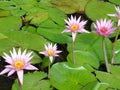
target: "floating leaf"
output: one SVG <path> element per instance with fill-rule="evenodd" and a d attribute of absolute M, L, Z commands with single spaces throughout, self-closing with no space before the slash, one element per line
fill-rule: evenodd
<path fill-rule="evenodd" d="M 44 44 L 46 41 L 46 40 L 38 35 L 23 31 L 15 31 L 11 32 L 4 32 L 3 34 L 7 36 L 9 38 L 5 40 L 7 41 L 8 40 L 12 42 L 8 42 L 8 46 L 9 48 L 9 43 L 14 43 L 14 47 L 22 47 L 34 50 L 39 51 L 43 51 L 44 49 Z"/>
<path fill-rule="evenodd" d="M 116 43 L 115 54 L 115 58 L 114 56 L 115 63 L 120 63 L 120 39 L 118 39 Z"/>
<path fill-rule="evenodd" d="M 102 46 L 102 37 L 93 33 L 86 34 L 85 32 L 85 34 L 81 34 L 77 35 L 74 47 L 75 51 L 80 50 L 80 51 L 91 52 L 89 53 L 94 54 L 92 55 L 97 57 L 95 58 L 97 58 L 101 61 L 103 61 L 104 60 Z M 108 54 L 108 58 L 110 61 L 111 57 L 110 54 L 111 56 L 111 49 L 112 51 L 111 47 L 112 49 L 112 44 L 110 40 L 106 38 L 105 40 L 107 53 Z M 68 51 L 71 52 L 71 47 L 72 49 L 71 45 L 73 44 L 69 43 L 68 44 Z"/>
<path fill-rule="evenodd" d="M 10 17 L 4 17 L 0 18 L 0 31 L 5 31 L 3 30 L 8 31 L 19 30 L 20 26 L 21 28 L 22 22 L 22 21 L 20 17 L 8 16 Z"/>
<path fill-rule="evenodd" d="M 38 28 L 37 31 L 39 34 L 43 36 L 49 40 L 50 40 L 57 43 L 64 43 L 71 42 L 71 40 L 69 36 L 64 35 L 60 33 L 57 33 L 55 32 L 59 29 L 48 29 L 42 28 Z"/>
<path fill-rule="evenodd" d="M 56 63 L 58 64 L 54 64 L 51 69 L 50 72 L 50 77 L 51 83 L 56 89 L 61 90 L 74 90 L 72 89 L 77 90 L 81 90 L 81 88 L 82 88 L 89 83 L 96 80 L 93 74 L 91 73 L 86 69 L 82 66 L 78 67 L 74 68 L 76 67 L 72 67 L 70 66 L 66 63 Z"/>
<path fill-rule="evenodd" d="M 41 72 L 37 72 L 37 71 L 33 73 L 28 73 L 24 75 L 24 83 L 23 81 L 24 85 L 23 83 L 22 88 L 24 90 L 50 90 L 50 85 L 48 80 L 41 80 L 43 79 L 47 76 L 46 73 Z M 12 87 L 12 90 L 17 90 L 18 88 L 18 80 L 16 80 Z"/>
<path fill-rule="evenodd" d="M 81 89 L 84 90 L 106 90 L 107 89 L 109 85 L 108 84 L 103 82 L 104 83 L 97 82 L 99 81 L 93 81 L 95 82 L 91 82 L 88 84 L 83 88 Z"/>
<path fill-rule="evenodd" d="M 109 2 L 111 2 L 115 4 L 120 5 L 120 4 L 119 0 L 109 0 Z"/>
<path fill-rule="evenodd" d="M 105 2 L 97 0 L 91 0 L 87 5 L 85 9 L 85 13 L 86 13 L 88 17 L 94 21 L 98 19 L 104 18 L 108 18 L 107 14 L 114 13 L 115 12 L 114 5 L 107 2 Z"/>
<path fill-rule="evenodd" d="M 114 75 L 109 73 L 97 71 L 96 74 L 96 76 L 101 82 L 108 83 L 109 87 L 108 88 L 112 87 L 112 88 L 116 89 L 120 89 L 120 82 L 119 84 L 120 79 L 119 75 Z"/>
<path fill-rule="evenodd" d="M 24 31 L 27 31 L 32 33 L 36 33 L 36 28 L 32 26 L 26 26 L 22 27 L 23 32 Z"/>
<path fill-rule="evenodd" d="M 49 8 L 48 11 L 50 17 L 53 21 L 62 26 L 66 25 L 65 24 L 65 20 L 64 22 L 65 16 L 65 14 L 59 10 L 54 8 Z"/>
<path fill-rule="evenodd" d="M 100 67 L 99 66 L 99 61 L 94 55 L 94 54 L 89 53 L 91 52 L 81 51 L 76 51 L 74 52 L 75 58 L 75 64 L 79 65 L 80 66 L 85 65 L 83 64 L 88 64 L 96 68 Z M 68 56 L 67 60 L 71 62 L 72 62 L 72 56 L 71 52 Z"/>
<path fill-rule="evenodd" d="M 35 25 L 40 23 L 48 19 L 48 13 L 46 12 L 34 12 L 36 13 L 31 13 L 29 14 L 25 17 L 26 21 L 30 21 L 30 24 L 34 24 Z"/>
<path fill-rule="evenodd" d="M 68 14 L 78 12 L 84 12 L 84 9 L 89 0 L 51 0 L 51 3 L 57 8 L 61 10 L 65 13 Z"/>
<path fill-rule="evenodd" d="M 0 9 L 0 17 L 9 16 L 11 15 L 10 11 Z"/>

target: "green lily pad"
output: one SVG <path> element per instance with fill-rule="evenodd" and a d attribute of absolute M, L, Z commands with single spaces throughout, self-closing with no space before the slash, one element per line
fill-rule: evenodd
<path fill-rule="evenodd" d="M 94 67 L 94 68 L 98 68 L 99 66 L 99 60 L 95 57 L 97 56 L 93 56 L 95 55 L 89 52 L 83 51 L 78 51 L 78 50 L 74 52 L 75 58 L 75 64 L 79 65 L 80 66 L 85 65 L 83 64 L 88 64 Z M 71 62 L 72 62 L 72 54 L 70 53 L 67 58 L 68 61 Z"/>
<path fill-rule="evenodd" d="M 120 4 L 119 0 L 108 0 L 111 2 L 117 5 L 120 5 Z"/>
<path fill-rule="evenodd" d="M 82 34 L 77 35 L 76 39 L 74 45 L 75 43 L 74 48 L 75 51 L 80 51 L 78 50 L 88 52 L 92 54 L 97 58 L 99 59 L 97 60 L 101 61 L 99 62 L 104 61 L 103 53 L 102 46 L 102 36 L 97 35 L 94 33 L 87 33 L 89 34 L 86 33 Z M 105 39 L 106 47 L 106 48 L 108 59 L 109 61 L 111 59 L 111 55 L 112 45 L 111 41 L 107 38 Z M 68 51 L 71 52 L 72 51 L 71 47 L 72 49 L 72 43 L 68 43 Z"/>
<path fill-rule="evenodd" d="M 3 34 L 9 38 L 5 39 L 4 40 L 5 41 L 9 41 L 8 44 L 7 48 L 8 46 L 9 48 L 9 43 L 13 43 L 13 47 L 22 47 L 27 48 L 33 50 L 39 51 L 43 51 L 44 49 L 44 44 L 46 41 L 46 40 L 38 35 L 23 31 L 12 31 L 14 32 L 10 31 L 12 32 L 4 32 Z M 1 40 L 0 42 L 3 43 L 1 42 L 2 40 Z M 4 48 L 6 48 L 5 46 Z"/>
<path fill-rule="evenodd" d="M 41 72 L 37 72 L 37 71 L 33 73 L 28 73 L 24 75 L 24 81 L 22 87 L 23 90 L 50 90 L 50 85 L 48 80 L 41 80 L 43 79 L 48 76 L 46 75 L 48 74 Z M 17 90 L 18 88 L 18 81 L 16 78 L 15 82 L 12 87 L 12 90 Z"/>
<path fill-rule="evenodd" d="M 112 88 L 116 89 L 120 89 L 120 82 L 119 84 L 120 79 L 119 74 L 114 75 L 114 74 L 107 73 L 105 72 L 98 71 L 96 72 L 96 76 L 100 81 L 101 82 L 108 83 L 109 87 L 107 88 L 111 88 L 112 90 Z"/>
<path fill-rule="evenodd" d="M 89 83 L 96 80 L 96 79 L 92 73 L 91 73 L 86 69 L 82 66 L 78 67 L 74 67 L 70 66 L 66 63 L 56 63 L 58 64 L 54 64 L 51 69 L 50 72 L 50 81 L 51 83 L 56 89 L 61 90 L 74 90 L 72 89 L 76 90 L 80 90 Z"/>
<path fill-rule="evenodd" d="M 91 0 L 87 5 L 85 9 L 85 12 L 88 17 L 94 21 L 98 19 L 104 18 L 108 18 L 107 14 L 110 14 L 115 12 L 114 5 L 110 3 L 97 0 Z"/>
<path fill-rule="evenodd" d="M 28 14 L 25 18 L 26 21 L 30 21 L 30 24 L 34 24 L 35 25 L 40 23 L 48 19 L 48 13 L 46 12 L 36 12 Z"/>
<path fill-rule="evenodd" d="M 10 31 L 19 30 L 22 24 L 22 21 L 20 17 L 10 16 L 8 17 L 4 17 L 0 18 L 0 31 Z"/>
<path fill-rule="evenodd" d="M 84 12 L 84 9 L 89 0 L 51 0 L 51 3 L 57 8 L 61 10 L 65 13 L 68 14 L 78 12 Z"/>

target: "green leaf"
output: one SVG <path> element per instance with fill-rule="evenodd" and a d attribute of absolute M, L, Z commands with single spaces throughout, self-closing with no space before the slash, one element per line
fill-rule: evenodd
<path fill-rule="evenodd" d="M 104 18 L 108 18 L 107 14 L 110 14 L 115 12 L 114 5 L 107 2 L 105 2 L 97 0 L 91 0 L 87 5 L 85 9 L 85 13 L 86 13 L 88 17 L 94 21 L 98 19 Z"/>
<path fill-rule="evenodd" d="M 49 8 L 48 11 L 50 17 L 53 21 L 62 26 L 66 25 L 65 24 L 64 20 L 65 18 L 65 14 L 58 9 L 53 8 Z"/>
<path fill-rule="evenodd" d="M 109 73 L 97 71 L 96 74 L 96 76 L 101 82 L 108 83 L 109 87 L 108 88 L 110 88 L 110 87 L 116 89 L 120 89 L 120 82 L 119 84 L 120 79 L 119 75 L 114 75 Z"/>
<path fill-rule="evenodd" d="M 20 26 L 21 28 L 22 22 L 22 21 L 20 17 L 8 16 L 10 17 L 4 17 L 0 18 L 0 31 L 8 31 L 19 30 Z"/>
<path fill-rule="evenodd" d="M 7 1 L 3 0 L 5 1 L 0 1 L 0 7 L 1 9 L 8 10 L 14 9 L 17 8 L 13 6 L 15 6 L 15 3 L 12 1 Z"/>
<path fill-rule="evenodd" d="M 23 26 L 22 29 L 23 31 L 27 31 L 32 33 L 36 33 L 36 28 L 32 26 Z"/>
<path fill-rule="evenodd" d="M 83 88 L 81 89 L 84 90 L 106 90 L 107 89 L 109 85 L 106 83 L 100 83 L 97 81 L 93 81 L 95 82 L 91 82 L 88 84 Z"/>
<path fill-rule="evenodd" d="M 30 24 L 35 24 L 33 25 L 39 24 L 44 21 L 48 19 L 48 13 L 46 12 L 33 12 L 35 13 L 31 13 L 29 14 L 25 17 L 26 21 L 30 21 Z"/>
<path fill-rule="evenodd" d="M 114 54 L 115 52 L 115 56 L 114 59 L 115 63 L 120 63 L 120 39 L 118 39 L 116 43 L 116 46 Z"/>
<path fill-rule="evenodd" d="M 33 56 L 34 56 L 30 62 L 33 64 L 36 64 L 42 62 L 42 60 L 40 56 L 34 52 L 33 51 Z"/>
<path fill-rule="evenodd" d="M 4 32 L 2 33 L 8 37 L 8 39 L 4 39 L 7 41 L 8 40 L 11 42 L 8 42 L 8 46 L 9 48 L 9 43 L 13 43 L 14 45 L 12 46 L 17 47 L 22 47 L 34 50 L 39 51 L 43 51 L 44 49 L 44 45 L 46 41 L 46 40 L 38 35 L 23 31 L 13 31 L 9 32 Z"/>
<path fill-rule="evenodd" d="M 10 0 L 13 1 L 16 5 L 17 6 L 21 8 L 21 9 L 27 12 L 31 11 L 31 9 L 35 7 L 35 5 L 37 2 L 37 0 L 20 0 L 22 1 L 14 0 Z"/>
<path fill-rule="evenodd" d="M 87 52 L 91 52 L 91 54 L 92 54 L 101 61 L 103 61 L 104 60 L 102 46 L 102 36 L 100 36 L 94 33 L 88 33 L 90 34 L 83 33 L 85 34 L 78 34 L 76 38 L 76 40 L 74 44 L 76 44 L 74 46 L 74 50 L 77 51 L 78 50 Z M 111 51 L 112 45 L 111 41 L 107 38 L 105 40 L 107 54 L 109 61 L 111 58 Z M 72 48 L 71 50 L 72 46 L 71 48 L 72 43 L 68 43 L 68 51 L 71 52 Z"/>
<path fill-rule="evenodd" d="M 114 75 L 120 75 L 120 66 L 109 65 L 111 73 Z"/>
<path fill-rule="evenodd" d="M 74 90 L 72 89 L 77 90 L 82 90 L 80 89 L 89 83 L 96 80 L 96 79 L 92 73 L 91 73 L 86 69 L 82 66 L 78 67 L 72 67 L 70 66 L 66 63 L 56 63 L 58 64 L 54 64 L 52 67 L 50 71 L 50 79 L 51 83 L 56 89 L 61 90 Z"/>
<path fill-rule="evenodd" d="M 86 64 L 88 64 L 96 68 L 100 67 L 99 66 L 99 60 L 94 56 L 95 55 L 89 52 L 83 51 L 76 51 L 74 52 L 75 58 L 75 64 L 76 64 L 80 66 Z M 72 54 L 70 53 L 67 58 L 68 61 L 71 62 L 72 62 Z"/>
<path fill-rule="evenodd" d="M 120 5 L 120 4 L 119 0 L 108 0 L 111 2 L 117 5 Z"/>
<path fill-rule="evenodd" d="M 59 29 L 51 29 L 53 28 L 49 29 L 43 28 L 38 28 L 37 31 L 38 33 L 46 38 L 51 41 L 58 43 L 66 43 L 71 42 L 71 38 L 70 37 L 60 33 L 57 33 Z M 60 28 L 60 30 L 61 30 L 61 29 Z"/>
<path fill-rule="evenodd" d="M 0 51 L 0 55 L 3 55 L 3 52 L 9 52 L 14 46 L 15 44 L 16 46 L 18 45 L 14 42 L 13 42 L 7 38 L 3 38 L 5 39 L 0 39 L 1 44 L 0 45 L 0 49 L 1 47 Z"/>
<path fill-rule="evenodd" d="M 22 86 L 22 90 L 50 90 L 50 85 L 48 80 L 41 80 L 48 76 L 45 74 L 47 73 L 39 72 L 35 71 L 37 72 L 32 73 L 28 73 L 24 75 L 24 81 Z M 12 87 L 12 90 L 17 90 L 18 88 L 18 81 L 16 80 Z"/>
<path fill-rule="evenodd" d="M 9 11 L 0 9 L 0 17 L 8 16 L 12 15 L 11 14 Z"/>
<path fill-rule="evenodd" d="M 43 58 L 41 68 L 43 69 L 49 66 L 50 62 L 51 64 L 49 57 L 44 57 L 44 60 Z"/>
<path fill-rule="evenodd" d="M 8 37 L 4 35 L 5 34 L 0 33 L 0 39 L 4 39 Z"/>
<path fill-rule="evenodd" d="M 68 14 L 78 12 L 84 12 L 84 9 L 89 0 L 51 0 L 51 3 L 57 8 L 61 10 L 65 13 Z"/>

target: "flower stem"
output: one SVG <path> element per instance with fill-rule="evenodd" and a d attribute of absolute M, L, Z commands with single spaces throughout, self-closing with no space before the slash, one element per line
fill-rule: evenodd
<path fill-rule="evenodd" d="M 74 41 L 72 39 L 72 62 L 74 65 L 75 61 L 74 50 Z"/>
<path fill-rule="evenodd" d="M 18 90 L 22 90 L 22 86 L 18 78 Z"/>
<path fill-rule="evenodd" d="M 110 71 L 108 64 L 108 61 L 106 52 L 105 43 L 105 37 L 103 37 L 102 42 L 102 46 L 104 58 L 106 68 L 107 72 L 111 72 Z"/>
<path fill-rule="evenodd" d="M 50 78 L 50 68 L 51 62 L 49 62 L 48 69 L 48 78 Z"/>
<path fill-rule="evenodd" d="M 114 64 L 116 62 L 114 61 L 115 53 L 116 43 L 119 35 L 120 29 L 119 27 L 118 30 L 119 31 L 117 31 L 115 39 L 113 44 L 112 53 L 111 64 Z"/>

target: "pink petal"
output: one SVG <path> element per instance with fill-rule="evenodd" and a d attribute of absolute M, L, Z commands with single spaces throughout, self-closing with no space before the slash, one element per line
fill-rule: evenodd
<path fill-rule="evenodd" d="M 6 60 L 4 61 L 10 64 L 14 63 L 13 62 L 12 58 L 8 55 L 6 53 L 2 53 L 4 54 L 3 58 Z"/>
<path fill-rule="evenodd" d="M 6 65 L 5 67 L 7 68 L 14 69 L 15 67 L 11 65 Z"/>
<path fill-rule="evenodd" d="M 11 76 L 15 71 L 16 70 L 11 70 L 8 74 L 8 76 Z"/>
<path fill-rule="evenodd" d="M 72 39 L 74 43 L 76 37 L 76 33 L 72 32 Z"/>
<path fill-rule="evenodd" d="M 71 30 L 67 29 L 65 29 L 65 30 L 60 33 L 68 32 L 71 32 Z"/>
<path fill-rule="evenodd" d="M 118 21 L 118 25 L 116 26 L 120 26 L 120 18 Z"/>
<path fill-rule="evenodd" d="M 23 84 L 23 70 L 18 70 L 20 71 L 17 71 L 18 78 L 22 86 Z"/>
<path fill-rule="evenodd" d="M 6 68 L 1 72 L 0 71 L 0 75 L 4 74 L 10 71 L 12 69 Z"/>
<path fill-rule="evenodd" d="M 85 33 L 90 33 L 90 32 L 86 30 L 84 28 L 80 30 Z"/>
<path fill-rule="evenodd" d="M 49 56 L 50 61 L 52 64 L 53 60 L 53 56 Z"/>
<path fill-rule="evenodd" d="M 25 49 L 21 56 L 22 58 L 25 57 L 26 53 L 27 50 Z"/>
<path fill-rule="evenodd" d="M 43 54 L 46 55 L 45 51 L 43 52 L 39 52 L 39 54 Z"/>
<path fill-rule="evenodd" d="M 116 17 L 118 15 L 114 14 L 106 14 L 109 16 Z"/>
<path fill-rule="evenodd" d="M 26 60 L 24 62 L 26 63 L 30 61 L 33 57 L 33 56 L 29 57 L 26 57 Z"/>
<path fill-rule="evenodd" d="M 34 67 L 35 66 L 28 64 L 30 65 L 28 65 L 23 69 L 30 70 L 38 70 L 38 68 Z"/>

